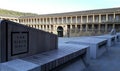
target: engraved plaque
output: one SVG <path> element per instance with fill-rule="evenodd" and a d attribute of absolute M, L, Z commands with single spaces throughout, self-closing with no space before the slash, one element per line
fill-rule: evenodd
<path fill-rule="evenodd" d="M 12 32 L 11 35 L 11 54 L 12 56 L 22 54 L 27 53 L 29 48 L 29 39 L 28 41 L 29 37 L 28 32 Z"/>

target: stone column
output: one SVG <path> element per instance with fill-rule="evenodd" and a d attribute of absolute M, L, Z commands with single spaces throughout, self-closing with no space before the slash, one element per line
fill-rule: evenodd
<path fill-rule="evenodd" d="M 71 15 L 71 22 L 72 24 L 72 19 L 73 19 Z"/>
<path fill-rule="evenodd" d="M 86 33 L 88 30 L 88 24 L 86 24 Z"/>
<path fill-rule="evenodd" d="M 105 24 L 105 32 L 107 33 L 108 24 Z"/>
<path fill-rule="evenodd" d="M 76 15 L 76 25 L 78 22 L 77 16 Z"/>
<path fill-rule="evenodd" d="M 68 23 L 68 17 L 66 15 L 66 23 Z"/>
<path fill-rule="evenodd" d="M 46 24 L 46 18 L 44 18 L 44 24 Z"/>
<path fill-rule="evenodd" d="M 39 18 L 39 23 L 37 24 L 41 24 L 41 18 Z"/>
<path fill-rule="evenodd" d="M 115 20 L 115 12 L 113 15 L 113 28 L 115 28 L 115 22 L 114 24 Z"/>
<path fill-rule="evenodd" d="M 75 33 L 77 33 L 78 27 L 77 29 L 77 24 L 75 24 Z"/>
<path fill-rule="evenodd" d="M 95 21 L 94 15 L 93 13 L 93 23 L 95 22 L 94 19 Z"/>
<path fill-rule="evenodd" d="M 51 25 L 49 25 L 49 32 L 53 31 L 51 29 Z"/>
<path fill-rule="evenodd" d="M 59 21 L 59 17 L 57 17 L 57 22 L 55 23 L 59 24 L 60 22 Z"/>
<path fill-rule="evenodd" d="M 42 18 L 42 24 L 44 24 L 44 18 Z"/>
<path fill-rule="evenodd" d="M 63 17 L 61 17 L 62 21 L 62 25 L 63 23 Z"/>
<path fill-rule="evenodd" d="M 101 26 L 100 28 L 101 24 L 99 22 L 98 29 L 99 34 L 101 30 Z"/>
<path fill-rule="evenodd" d="M 53 24 L 55 24 L 55 17 L 53 17 Z"/>
<path fill-rule="evenodd" d="M 108 14 L 106 14 L 106 21 L 108 21 Z"/>
<path fill-rule="evenodd" d="M 82 28 L 82 23 L 80 26 L 80 32 L 82 32 L 83 26 Z"/>
<path fill-rule="evenodd" d="M 40 24 L 40 18 L 38 18 L 38 24 Z"/>
<path fill-rule="evenodd" d="M 81 14 L 81 23 L 83 23 L 83 16 Z"/>
<path fill-rule="evenodd" d="M 87 16 L 87 24 L 88 22 L 88 14 Z"/>
<path fill-rule="evenodd" d="M 71 35 L 71 31 L 73 30 L 71 23 L 70 25 L 70 33 Z"/>
<path fill-rule="evenodd" d="M 49 24 L 53 24 L 51 22 L 51 17 L 49 17 Z M 49 25 L 49 27 L 50 27 L 50 26 Z"/>
<path fill-rule="evenodd" d="M 33 17 L 33 21 L 32 24 L 35 24 L 35 19 Z"/>
<path fill-rule="evenodd" d="M 101 23 L 101 14 L 99 14 L 99 23 Z"/>
<path fill-rule="evenodd" d="M 92 32 L 96 31 L 94 29 L 94 22 L 92 25 Z"/>
<path fill-rule="evenodd" d="M 113 23 L 113 28 L 115 28 L 115 23 Z"/>
<path fill-rule="evenodd" d="M 30 20 L 29 24 L 32 24 L 32 19 L 30 17 L 29 22 Z"/>
<path fill-rule="evenodd" d="M 114 16 L 113 16 L 113 22 L 115 22 L 116 21 L 116 16 L 114 12 Z M 114 24 L 116 24 L 114 23 Z"/>

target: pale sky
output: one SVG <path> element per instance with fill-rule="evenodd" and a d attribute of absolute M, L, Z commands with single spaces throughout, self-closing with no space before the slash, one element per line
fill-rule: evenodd
<path fill-rule="evenodd" d="M 24 12 L 34 13 L 41 14 L 57 13 L 66 12 L 78 11 L 87 10 L 95 9 L 108 8 L 120 7 L 120 0 L 0 0 L 0 8 L 5 9 L 17 11 Z"/>

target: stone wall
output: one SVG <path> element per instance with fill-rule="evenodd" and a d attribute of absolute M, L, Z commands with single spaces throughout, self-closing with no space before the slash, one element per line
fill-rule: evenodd
<path fill-rule="evenodd" d="M 40 30 L 34 28 L 28 27 L 24 25 L 17 23 L 5 20 L 1 20 L 0 23 L 0 62 L 3 62 L 18 58 L 24 57 L 36 54 L 47 51 L 54 49 L 57 49 L 58 45 L 57 47 L 58 38 L 57 40 L 57 35 L 53 34 Z"/>

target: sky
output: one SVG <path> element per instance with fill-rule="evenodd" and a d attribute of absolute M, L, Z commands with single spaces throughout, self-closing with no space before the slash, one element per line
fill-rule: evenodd
<path fill-rule="evenodd" d="M 6 9 L 15 11 L 24 12 L 32 13 L 43 14 L 59 13 L 65 12 L 69 12 L 80 11 L 87 10 L 98 9 L 109 8 L 120 7 L 120 0 L 0 0 L 0 8 L 2 9 Z"/>

